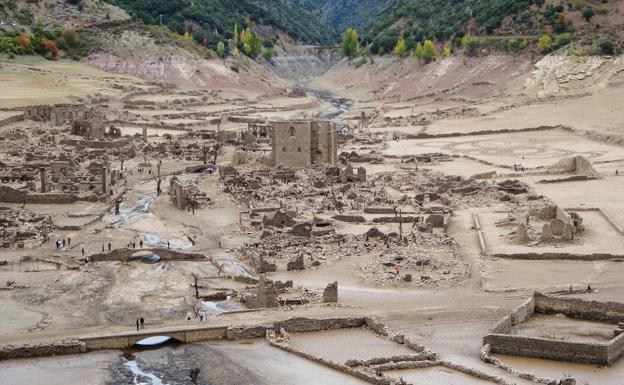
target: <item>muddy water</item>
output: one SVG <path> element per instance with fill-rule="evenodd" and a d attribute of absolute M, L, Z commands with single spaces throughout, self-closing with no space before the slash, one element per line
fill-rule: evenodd
<path fill-rule="evenodd" d="M 617 329 L 619 325 L 608 323 L 573 319 L 560 314 L 556 315 L 550 315 L 536 314 L 525 322 L 514 327 L 513 333 L 519 335 L 533 337 L 554 339 L 575 342 L 607 342 L 613 338 L 613 331 Z"/>
<path fill-rule="evenodd" d="M 392 370 L 383 373 L 397 379 L 402 379 L 408 383 L 414 385 L 491 385 L 495 383 L 483 380 L 442 366 L 419 369 Z"/>
<path fill-rule="evenodd" d="M 624 359 L 621 359 L 608 368 L 599 366 L 576 364 L 549 360 L 520 357 L 495 354 L 494 356 L 502 361 L 518 370 L 535 374 L 543 377 L 555 379 L 562 378 L 565 374 L 574 377 L 578 385 L 624 385 Z"/>
<path fill-rule="evenodd" d="M 403 345 L 394 342 L 386 338 L 381 337 L 370 331 L 365 329 L 342 329 L 344 330 L 302 333 L 293 333 L 291 336 L 291 345 L 302 350 L 315 354 L 327 359 L 343 363 L 349 359 L 353 359 L 366 360 L 379 357 L 387 357 L 399 355 L 413 354 L 417 353 Z"/>

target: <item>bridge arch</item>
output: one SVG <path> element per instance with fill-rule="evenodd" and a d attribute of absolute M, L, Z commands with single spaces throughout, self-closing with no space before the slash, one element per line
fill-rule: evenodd
<path fill-rule="evenodd" d="M 185 342 L 177 338 L 166 335 L 156 335 L 152 336 L 148 336 L 138 341 L 136 341 L 132 347 L 145 348 L 160 346 L 170 344 L 177 344 Z"/>

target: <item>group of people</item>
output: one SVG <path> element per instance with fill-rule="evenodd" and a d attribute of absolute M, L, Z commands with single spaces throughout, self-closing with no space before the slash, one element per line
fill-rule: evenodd
<path fill-rule="evenodd" d="M 136 249 L 136 242 L 129 242 L 127 247 L 129 248 Z M 140 240 L 139 243 L 139 247 L 142 248 L 143 248 L 143 240 Z"/>
<path fill-rule="evenodd" d="M 514 172 L 519 172 L 517 171 L 525 172 L 525 170 L 524 166 L 520 164 L 515 164 L 514 162 L 513 169 L 514 167 Z"/>
<path fill-rule="evenodd" d="M 138 172 L 139 174 L 143 174 L 145 169 L 141 168 L 138 168 Z M 148 170 L 149 175 L 153 174 L 152 173 L 151 169 L 148 169 Z"/>
<path fill-rule="evenodd" d="M 58 250 L 63 249 L 66 247 L 71 247 L 71 238 L 69 237 L 56 241 L 56 249 Z"/>

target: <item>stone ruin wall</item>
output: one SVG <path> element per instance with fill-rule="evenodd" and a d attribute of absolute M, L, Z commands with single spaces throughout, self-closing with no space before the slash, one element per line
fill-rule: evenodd
<path fill-rule="evenodd" d="M 535 293 L 536 313 L 551 314 L 556 314 L 560 313 L 575 318 L 608 322 L 624 322 L 624 304 L 613 302 L 607 302 L 589 301 L 572 298 L 556 298 L 543 295 L 539 293 Z"/>
<path fill-rule="evenodd" d="M 619 322 L 624 321 L 624 304 L 609 302 L 586 301 L 572 298 L 559 298 L 549 297 L 536 292 L 533 297 L 517 308 L 509 315 L 500 320 L 483 339 L 483 346 L 487 345 L 492 353 L 496 353 L 596 365 L 610 365 L 624 354 L 624 332 L 607 343 L 581 343 L 540 338 L 511 335 L 513 325 L 526 321 L 533 313 L 556 314 L 564 314 L 570 317 L 600 321 Z"/>
<path fill-rule="evenodd" d="M 84 196 L 68 193 L 34 193 L 17 190 L 7 186 L 0 186 L 0 202 L 9 203 L 43 204 L 68 204 L 80 201 L 97 202 L 103 198 L 93 195 Z"/>
<path fill-rule="evenodd" d="M 75 340 L 70 341 L 61 341 L 57 342 L 33 345 L 26 345 L 16 346 L 10 345 L 0 346 L 0 360 L 27 358 L 50 356 L 75 354 L 86 353 L 86 343 Z"/>

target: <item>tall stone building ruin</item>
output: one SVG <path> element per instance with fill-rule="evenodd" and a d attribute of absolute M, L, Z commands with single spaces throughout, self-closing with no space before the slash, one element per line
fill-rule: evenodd
<path fill-rule="evenodd" d="M 314 164 L 327 164 L 332 165 L 336 164 L 337 158 L 337 150 L 336 127 L 331 121 L 284 121 L 282 122 L 273 122 L 272 143 L 272 162 L 274 166 L 281 165 L 291 168 L 304 168 L 309 165 Z"/>

